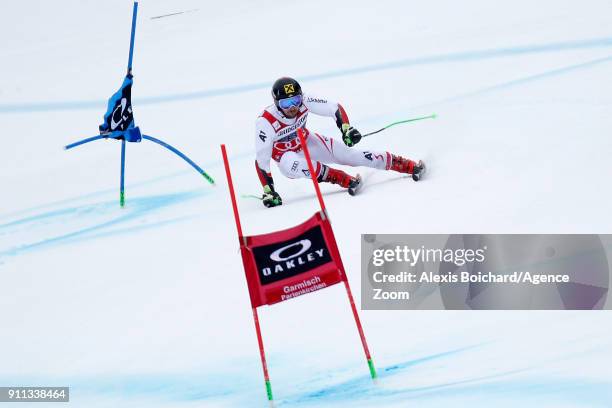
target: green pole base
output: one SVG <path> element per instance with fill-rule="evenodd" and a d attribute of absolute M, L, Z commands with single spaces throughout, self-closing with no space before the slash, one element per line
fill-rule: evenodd
<path fill-rule="evenodd" d="M 123 208 L 125 204 L 125 197 L 124 192 L 120 192 L 120 206 Z"/>
<path fill-rule="evenodd" d="M 272 391 L 271 384 L 269 380 L 267 380 L 265 381 L 266 387 L 266 389 L 268 400 L 271 401 L 273 400 L 273 396 Z"/>
<path fill-rule="evenodd" d="M 367 360 L 368 364 L 368 365 L 372 379 L 376 379 L 377 377 L 376 369 L 375 368 L 372 360 L 370 359 Z"/>
<path fill-rule="evenodd" d="M 203 171 L 202 175 L 210 184 L 215 185 L 215 182 L 213 178 L 204 172 Z"/>

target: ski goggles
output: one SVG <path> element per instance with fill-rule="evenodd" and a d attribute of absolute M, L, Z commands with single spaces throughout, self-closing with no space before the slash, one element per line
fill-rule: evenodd
<path fill-rule="evenodd" d="M 278 100 L 279 107 L 282 109 L 288 109 L 293 106 L 298 106 L 298 107 L 302 104 L 303 100 L 303 99 L 302 95 L 295 95 L 295 96 L 283 99 Z"/>

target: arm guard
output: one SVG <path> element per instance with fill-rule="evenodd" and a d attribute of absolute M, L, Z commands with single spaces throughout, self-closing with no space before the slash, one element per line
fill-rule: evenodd
<path fill-rule="evenodd" d="M 336 124 L 338 128 L 342 131 L 343 126 L 344 124 L 348 125 L 349 124 L 349 120 L 347 115 L 342 105 L 338 104 L 338 108 L 336 112 L 335 111 Z"/>

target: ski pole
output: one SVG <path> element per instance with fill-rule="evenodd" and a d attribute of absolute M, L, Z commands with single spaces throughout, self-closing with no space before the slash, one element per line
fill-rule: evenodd
<path fill-rule="evenodd" d="M 242 194 L 241 197 L 244 198 L 251 198 L 255 199 L 262 200 L 262 197 L 260 196 L 249 194 Z"/>
<path fill-rule="evenodd" d="M 430 115 L 398 121 L 390 124 L 378 130 L 362 135 L 362 137 L 365 137 L 373 135 L 391 127 L 400 124 L 417 121 L 419 120 L 430 119 L 434 119 L 438 116 L 435 113 Z"/>

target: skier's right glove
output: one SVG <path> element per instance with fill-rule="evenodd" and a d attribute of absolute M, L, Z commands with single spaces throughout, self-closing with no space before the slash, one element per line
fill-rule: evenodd
<path fill-rule="evenodd" d="M 362 136 L 358 130 L 346 123 L 342 125 L 341 129 L 343 142 L 349 147 L 351 147 L 358 143 L 361 140 Z"/>
<path fill-rule="evenodd" d="M 272 188 L 268 185 L 264 185 L 264 193 L 262 197 L 262 199 L 264 206 L 268 207 L 268 208 L 277 206 L 282 205 L 282 200 L 279 194 Z"/>

